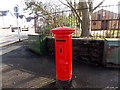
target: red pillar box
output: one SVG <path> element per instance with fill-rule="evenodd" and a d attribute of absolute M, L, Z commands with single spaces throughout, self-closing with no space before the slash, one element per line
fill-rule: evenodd
<path fill-rule="evenodd" d="M 55 45 L 56 61 L 56 70 L 57 86 L 61 86 L 59 87 L 66 86 L 70 81 L 71 83 L 72 73 L 72 36 L 71 34 L 76 30 L 71 28 L 66 27 L 62 27 L 64 26 L 50 30 L 54 33 L 55 41 Z"/>

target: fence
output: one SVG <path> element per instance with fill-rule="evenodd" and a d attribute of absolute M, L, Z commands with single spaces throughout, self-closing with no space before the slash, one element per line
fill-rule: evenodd
<path fill-rule="evenodd" d="M 119 4 L 117 5 L 112 5 L 102 6 L 98 7 L 96 11 L 94 11 L 92 15 L 91 26 L 91 36 L 96 38 L 120 38 L 120 15 L 118 13 L 118 8 Z M 36 20 L 36 32 L 39 33 L 43 32 L 44 33 L 48 36 L 53 36 L 53 34 L 49 31 L 53 28 L 60 27 L 60 25 L 64 24 L 64 26 L 71 27 L 71 28 L 75 28 L 77 30 L 73 33 L 73 37 L 80 37 L 81 35 L 82 30 L 81 28 L 81 24 L 78 19 L 78 18 L 75 13 L 71 10 L 63 10 L 65 11 L 60 11 L 44 15 L 39 15 L 37 16 L 35 22 Z M 80 9 L 76 9 L 77 12 L 80 16 L 81 11 L 89 8 L 82 8 Z"/>

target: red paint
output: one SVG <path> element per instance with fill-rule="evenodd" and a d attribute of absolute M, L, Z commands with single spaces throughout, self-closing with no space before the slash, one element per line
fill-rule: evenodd
<path fill-rule="evenodd" d="M 55 45 L 56 61 L 56 78 L 60 80 L 70 80 L 72 77 L 72 35 L 71 35 L 75 30 L 71 28 L 65 27 L 61 26 L 63 27 L 53 29 L 51 30 L 54 34 L 55 40 Z"/>

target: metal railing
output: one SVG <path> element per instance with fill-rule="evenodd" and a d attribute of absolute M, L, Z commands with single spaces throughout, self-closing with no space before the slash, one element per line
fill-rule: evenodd
<path fill-rule="evenodd" d="M 116 10 L 117 10 L 119 5 L 109 5 L 105 6 L 102 6 L 98 7 L 96 11 L 94 11 L 92 15 L 91 26 L 91 36 L 94 38 L 120 38 L 120 16 Z M 38 19 L 37 21 L 37 25 L 39 20 L 40 24 L 42 22 L 42 26 L 39 27 L 39 25 L 36 26 L 36 31 L 37 33 L 41 33 L 41 32 L 46 34 L 48 36 L 53 36 L 53 34 L 49 31 L 53 28 L 60 27 L 60 25 L 64 24 L 64 26 L 74 28 L 77 30 L 73 33 L 73 37 L 81 37 L 81 22 L 80 24 L 77 17 L 72 10 L 63 10 L 65 11 L 60 11 L 52 13 L 48 15 L 39 16 L 36 18 Z M 79 14 L 82 10 L 88 9 L 86 8 L 82 8 L 80 9 L 76 9 Z M 43 18 L 42 18 L 43 16 L 45 17 Z M 41 19 L 42 21 L 40 21 Z"/>

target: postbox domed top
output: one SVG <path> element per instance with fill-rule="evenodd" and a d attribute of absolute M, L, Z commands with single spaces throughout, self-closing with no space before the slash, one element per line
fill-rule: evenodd
<path fill-rule="evenodd" d="M 67 27 L 62 26 L 62 27 L 55 28 L 51 30 L 52 33 L 57 34 L 72 34 L 75 30 L 75 29 Z"/>

